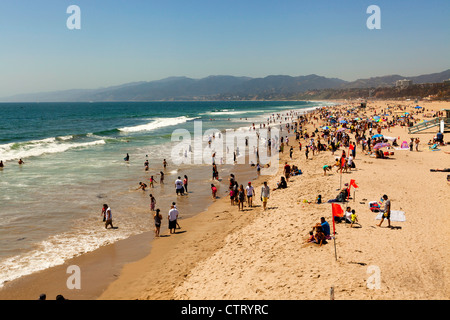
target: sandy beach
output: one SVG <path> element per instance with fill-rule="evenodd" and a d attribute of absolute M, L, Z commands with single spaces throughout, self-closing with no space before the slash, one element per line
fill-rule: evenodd
<path fill-rule="evenodd" d="M 399 143 L 413 137 L 420 137 L 419 151 L 390 149 L 394 154 L 388 159 L 379 159 L 363 154 L 359 145 L 356 150 L 355 169 L 341 175 L 334 169 L 325 176 L 322 167 L 327 164 L 332 164 L 343 148 L 337 150 L 334 156 L 329 150 L 305 157 L 304 148 L 300 152 L 295 138 L 289 141 L 294 147 L 293 160 L 289 159 L 289 152 L 285 150 L 281 155 L 279 173 L 274 176 L 261 176 L 254 183 L 257 194 L 254 208 L 238 211 L 237 206 L 231 206 L 228 198 L 217 199 L 206 211 L 183 221 L 183 232 L 170 236 L 166 233 L 154 242 L 150 254 L 143 259 L 126 265 L 118 278 L 99 296 L 101 300 L 120 299 L 182 300 L 199 299 L 235 299 L 239 300 L 254 299 L 282 300 L 301 299 L 330 300 L 330 288 L 334 287 L 335 299 L 379 300 L 449 299 L 450 295 L 448 262 L 450 258 L 448 239 L 449 221 L 444 217 L 450 205 L 447 173 L 429 171 L 449 167 L 449 145 L 439 147 L 440 151 L 432 151 L 426 143 L 436 135 L 437 127 L 410 136 L 406 127 L 395 126 L 381 131 L 385 136 L 399 137 Z M 359 185 L 355 193 L 353 188 L 349 202 L 340 204 L 344 211 L 347 206 L 355 209 L 360 225 L 352 228 L 346 223 L 336 223 L 336 253 L 333 239 L 321 246 L 306 241 L 313 226 L 323 217 L 332 225 L 331 205 L 327 201 L 336 197 L 341 187 L 352 179 Z M 282 174 L 282 169 L 285 161 L 300 168 L 304 174 L 290 178 L 287 189 L 272 191 L 267 210 L 263 212 L 259 198 L 260 186 L 264 180 L 273 189 Z M 378 201 L 385 193 L 391 201 L 392 209 L 405 212 L 406 222 L 391 221 L 392 228 L 388 228 L 386 221 L 378 228 L 377 214 L 369 210 L 369 202 Z M 400 104 L 407 107 L 407 112 L 413 112 L 415 104 L 411 101 L 374 101 L 368 103 L 366 112 L 370 114 Z M 420 118 L 429 113 L 450 107 L 448 102 L 426 102 L 422 104 L 426 111 L 414 117 Z M 309 133 L 322 126 L 320 121 L 310 121 L 306 127 Z M 324 204 L 313 203 L 320 193 Z M 247 184 L 236 176 L 238 183 Z M 351 104 L 342 102 L 342 108 Z M 450 141 L 446 135 L 443 141 Z"/>

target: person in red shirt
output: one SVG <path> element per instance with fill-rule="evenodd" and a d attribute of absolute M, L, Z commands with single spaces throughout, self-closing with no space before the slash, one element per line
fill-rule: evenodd
<path fill-rule="evenodd" d="M 290 175 L 291 169 L 290 165 L 287 164 L 287 162 L 285 162 L 284 170 L 284 174 L 287 181 L 289 181 L 289 177 Z"/>

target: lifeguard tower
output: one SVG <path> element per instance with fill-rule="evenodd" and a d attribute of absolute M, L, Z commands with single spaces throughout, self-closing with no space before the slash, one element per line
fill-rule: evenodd
<path fill-rule="evenodd" d="M 423 122 L 408 128 L 409 134 L 413 134 L 422 131 L 438 126 L 439 130 L 439 132 L 443 133 L 446 132 L 450 132 L 450 109 L 443 109 L 444 116 L 442 117 L 438 117 L 432 120 Z"/>

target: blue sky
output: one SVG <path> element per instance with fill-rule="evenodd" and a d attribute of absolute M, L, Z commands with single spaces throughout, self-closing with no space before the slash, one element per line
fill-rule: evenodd
<path fill-rule="evenodd" d="M 97 88 L 137 81 L 151 81 L 173 76 L 200 78 L 210 75 L 227 75 L 261 77 L 273 74 L 300 75 L 315 74 L 347 80 L 392 74 L 409 76 L 443 71 L 450 67 L 450 0 L 394 0 L 343 0 L 327 1 L 253 0 L 163 1 L 141 0 L 1 0 L 0 5 L 0 97 L 14 94 L 80 88 Z M 66 27 L 67 9 L 71 5 L 78 5 L 81 10 L 81 30 L 70 30 Z M 366 27 L 367 9 L 371 5 L 378 5 L 381 10 L 381 30 L 370 30 Z"/>

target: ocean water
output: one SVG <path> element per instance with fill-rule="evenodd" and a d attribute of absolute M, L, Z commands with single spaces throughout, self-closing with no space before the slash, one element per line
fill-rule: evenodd
<path fill-rule="evenodd" d="M 227 129 L 248 128 L 253 123 L 258 124 L 266 121 L 270 115 L 293 110 L 310 110 L 327 104 L 318 102 L 252 102 L 174 102 L 28 103 L 0 104 L 0 158 L 6 166 L 0 170 L 0 287 L 7 281 L 60 264 L 69 259 L 130 236 L 153 230 L 153 222 L 149 207 L 149 193 L 154 194 L 164 217 L 172 201 L 176 201 L 182 217 L 186 218 L 205 209 L 206 203 L 210 202 L 211 165 L 206 163 L 175 164 L 172 152 L 179 141 L 174 130 L 181 129 L 194 135 L 195 125 L 201 123 L 202 134 L 214 128 L 223 132 Z M 165 171 L 165 185 L 156 184 L 154 189 L 137 190 L 139 180 L 148 184 L 151 174 L 159 183 L 159 172 L 163 170 L 162 160 L 167 158 L 168 166 Z M 177 176 L 187 174 L 189 178 L 189 196 L 176 197 L 173 184 Z M 110 204 L 113 214 L 113 223 L 119 229 L 105 230 L 100 214 L 103 203 Z M 233 171 L 233 166 L 219 163 L 219 173 L 222 178 Z M 206 136 L 199 136 L 201 148 L 208 148 Z M 144 171 L 144 160 L 149 160 L 149 171 Z M 125 162 L 124 158 L 128 152 L 131 161 Z M 19 158 L 25 163 L 18 165 Z M 182 149 L 178 156 L 183 157 Z M 241 179 L 251 179 L 247 176 Z"/>

